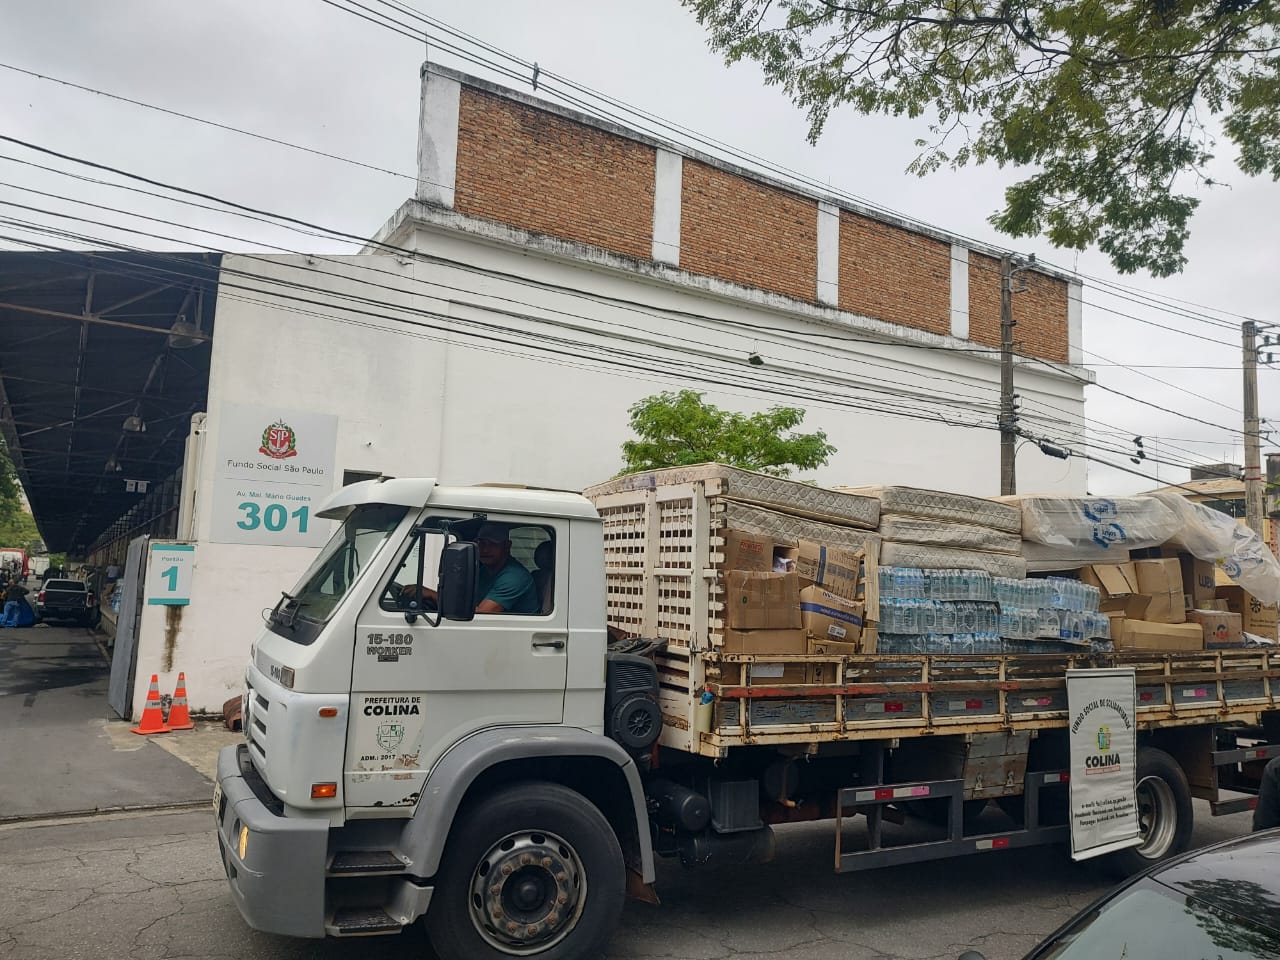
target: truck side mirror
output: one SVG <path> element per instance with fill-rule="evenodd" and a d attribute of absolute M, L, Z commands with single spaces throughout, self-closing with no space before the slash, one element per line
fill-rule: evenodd
<path fill-rule="evenodd" d="M 477 602 L 475 595 L 478 577 L 478 557 L 476 545 L 470 542 L 452 542 L 445 547 L 441 557 L 438 593 L 440 618 L 455 621 L 469 621 L 474 619 Z"/>

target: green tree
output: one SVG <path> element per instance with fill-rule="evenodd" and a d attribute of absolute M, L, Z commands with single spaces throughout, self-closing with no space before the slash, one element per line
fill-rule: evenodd
<path fill-rule="evenodd" d="M 805 434 L 791 432 L 803 422 L 806 413 L 800 408 L 776 406 L 765 412 L 748 415 L 722 410 L 704 401 L 702 394 L 691 389 L 648 396 L 630 407 L 630 425 L 637 438 L 623 442 L 624 473 L 708 462 L 719 462 L 780 477 L 788 476 L 793 468 L 812 469 L 825 464 L 835 451 L 823 431 Z"/>
<path fill-rule="evenodd" d="M 0 439 L 0 525 L 7 525 L 26 513 L 22 501 L 20 488 L 15 469 L 4 441 Z M 6 541 L 3 545 L 15 545 Z"/>
<path fill-rule="evenodd" d="M 1029 176 L 1005 190 L 1005 205 L 989 218 L 1000 231 L 1018 238 L 1043 234 L 1056 246 L 1079 249 L 1096 244 L 1124 274 L 1144 269 L 1163 277 L 1182 269 L 1196 185 L 1213 186 L 1205 168 L 1214 155 L 1219 130 L 1236 150 L 1236 164 L 1245 174 L 1280 176 L 1280 5 L 1262 0 L 722 0 L 681 0 L 709 31 L 711 47 L 731 62 L 757 60 L 770 84 L 780 85 L 808 115 L 811 141 L 817 141 L 833 109 L 845 104 L 862 113 L 928 118 L 931 133 L 910 169 L 922 176 L 941 167 L 990 162 L 1029 169 Z"/>

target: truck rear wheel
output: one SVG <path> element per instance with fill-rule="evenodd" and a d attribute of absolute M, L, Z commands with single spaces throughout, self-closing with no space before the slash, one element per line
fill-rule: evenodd
<path fill-rule="evenodd" d="M 426 921 L 427 932 L 441 960 L 482 960 L 507 957 L 535 957 L 545 960 L 598 957 L 618 923 L 625 897 L 625 866 L 618 841 L 606 818 L 583 795 L 557 784 L 527 783 L 509 787 L 483 800 L 458 823 L 449 840 Z"/>
<path fill-rule="evenodd" d="M 1189 845 L 1193 822 L 1192 798 L 1186 777 L 1176 760 L 1166 752 L 1150 747 L 1141 747 L 1137 757 L 1137 785 L 1136 794 L 1141 844 L 1118 852 L 1109 856 L 1109 866 L 1125 875 L 1136 873 L 1159 861 L 1184 851 Z"/>

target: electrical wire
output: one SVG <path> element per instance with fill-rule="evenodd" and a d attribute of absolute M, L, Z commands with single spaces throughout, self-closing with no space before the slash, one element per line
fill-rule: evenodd
<path fill-rule="evenodd" d="M 282 214 L 279 214 L 227 200 L 223 198 L 156 180 L 103 164 L 59 152 L 0 133 L 0 139 L 65 161 L 79 164 L 182 194 L 212 201 L 238 211 L 277 220 L 292 227 L 298 227 L 353 241 L 363 241 L 359 236 Z M 1210 426 L 1219 426 L 1196 417 L 1181 413 L 1112 388 L 1100 385 L 1105 390 L 1142 404 Z M 1061 374 L 1085 383 L 1089 381 L 1040 358 L 1026 357 L 1030 361 L 1040 363 Z M 417 251 L 378 242 L 379 247 L 405 256 L 420 258 Z"/>
<path fill-rule="evenodd" d="M 317 156 L 349 164 L 376 172 L 414 180 L 418 179 L 414 175 L 381 167 L 340 155 L 284 140 L 238 127 L 218 121 L 205 118 L 112 93 L 49 75 L 40 73 L 10 64 L 0 63 L 0 67 L 36 78 L 59 84 L 85 92 L 112 99 L 141 108 L 148 109 L 179 118 L 207 125 L 219 129 L 308 153 Z M 1145 323 L 1152 322 L 1110 308 L 1090 301 L 1084 301 L 1093 308 Z M 1134 302 L 1154 304 L 1160 303 L 1153 295 L 1144 294 L 1142 300 L 1124 296 L 1120 298 Z M 613 230 L 611 234 L 617 238 L 629 241 L 637 241 L 643 238 Z M 1098 284 L 1103 284 L 1109 286 L 1120 286 L 1104 280 L 1080 275 Z M 1209 319 L 1180 310 L 1181 315 L 1194 319 Z M 892 215 L 901 217 L 905 215 L 886 207 L 882 210 Z M 866 198 L 854 197 L 858 202 L 864 204 L 871 204 Z M 978 264 L 970 267 L 991 272 L 991 268 L 985 268 Z M 322 0 L 330 5 L 344 9 L 340 5 L 329 0 Z M 713 145 L 728 148 L 719 141 L 708 141 Z M 523 61 L 506 55 L 511 59 L 523 65 Z M 676 126 L 680 131 L 691 132 L 686 128 Z M 757 160 L 761 159 L 748 154 L 747 158 Z M 1065 272 L 1072 272 L 1060 267 L 1054 267 Z M 431 21 L 438 25 L 443 26 L 442 22 Z M 1185 332 L 1170 328 L 1164 328 L 1177 332 Z M 1209 342 L 1220 343 L 1222 342 L 1209 339 Z M 470 38 L 472 42 L 483 43 L 474 39 Z M 454 185 L 455 195 L 459 189 Z M 524 79 L 518 75 L 515 75 L 516 79 Z M 792 174 L 796 173 L 793 171 L 785 171 Z M 497 50 L 486 46 L 486 49 Z M 418 39 L 416 35 L 412 35 L 414 39 Z M 370 20 L 369 16 L 363 19 Z M 592 91 L 595 95 L 599 92 Z M 1220 321 L 1212 321 L 1220 324 Z M 581 88 L 587 90 L 591 88 Z M 1226 346 L 1230 344 L 1221 344 Z"/>

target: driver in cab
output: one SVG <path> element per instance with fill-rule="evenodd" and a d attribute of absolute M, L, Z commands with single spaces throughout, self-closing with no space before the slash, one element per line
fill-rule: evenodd
<path fill-rule="evenodd" d="M 506 525 L 495 523 L 484 523 L 474 539 L 480 567 L 477 580 L 477 595 L 482 598 L 476 606 L 476 614 L 536 614 L 540 612 L 541 604 L 532 574 L 520 563 L 511 556 L 511 542 Z M 437 591 L 431 588 L 408 585 L 400 595 L 401 603 L 406 604 L 418 595 L 434 603 L 438 602 Z"/>

